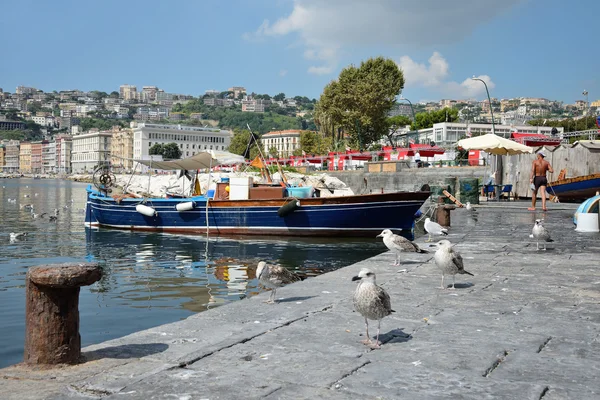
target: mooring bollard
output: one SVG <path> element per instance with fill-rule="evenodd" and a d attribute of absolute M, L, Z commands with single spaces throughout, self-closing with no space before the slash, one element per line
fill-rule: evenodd
<path fill-rule="evenodd" d="M 24 364 L 73 364 L 78 363 L 81 355 L 81 341 L 79 333 L 79 312 L 78 308 L 80 287 L 92 284 L 101 278 L 102 272 L 97 263 L 67 263 L 63 264 L 46 265 L 29 268 L 26 278 L 26 332 L 24 358 Z"/>
<path fill-rule="evenodd" d="M 450 211 L 455 209 L 457 206 L 444 204 L 444 197 L 440 196 L 438 199 L 437 212 L 436 219 L 437 217 L 437 223 L 441 225 L 441 226 L 450 227 L 451 225 Z"/>

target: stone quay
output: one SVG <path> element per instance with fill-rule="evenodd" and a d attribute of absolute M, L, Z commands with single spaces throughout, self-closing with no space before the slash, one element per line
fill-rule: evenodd
<path fill-rule="evenodd" d="M 430 399 L 453 398 L 476 399 L 600 399 L 600 235 L 576 233 L 572 220 L 575 206 L 550 203 L 548 213 L 526 211 L 526 202 L 505 202 L 478 206 L 474 213 L 463 209 L 452 210 L 452 224 L 448 238 L 464 259 L 465 268 L 476 276 L 457 275 L 456 290 L 439 290 L 441 274 L 433 262 L 433 254 L 402 254 L 401 266 L 392 266 L 394 255 L 388 251 L 362 262 L 278 289 L 278 304 L 264 304 L 269 292 L 204 312 L 175 323 L 160 326 L 82 349 L 86 361 L 78 365 L 39 370 L 22 364 L 0 370 L 2 399 L 279 399 Z M 382 320 L 381 349 L 373 350 L 361 344 L 365 334 L 364 319 L 353 310 L 352 295 L 356 286 L 350 279 L 366 266 L 377 273 L 377 283 L 389 292 L 394 313 Z M 543 218 L 554 240 L 545 251 L 536 251 L 535 242 L 529 237 L 535 219 Z M 427 249 L 426 235 L 416 242 Z M 376 330 L 376 322 L 370 323 L 372 335 Z"/>

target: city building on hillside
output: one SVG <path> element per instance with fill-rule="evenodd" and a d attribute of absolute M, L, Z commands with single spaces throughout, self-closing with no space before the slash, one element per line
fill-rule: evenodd
<path fill-rule="evenodd" d="M 70 135 L 61 134 L 55 138 L 56 170 L 57 173 L 66 174 L 70 174 L 72 171 L 71 164 L 72 142 L 72 136 Z"/>
<path fill-rule="evenodd" d="M 137 87 L 133 85 L 126 84 L 120 86 L 119 97 L 124 100 L 127 101 L 137 100 Z"/>
<path fill-rule="evenodd" d="M 24 122 L 20 121 L 13 121 L 6 119 L 5 115 L 0 115 L 0 130 L 24 130 L 26 125 Z"/>
<path fill-rule="evenodd" d="M 199 120 L 203 119 L 203 114 L 201 113 L 191 113 L 189 117 L 190 120 Z"/>
<path fill-rule="evenodd" d="M 146 106 L 142 107 L 138 107 L 137 113 L 133 115 L 135 120 L 143 121 L 154 120 L 160 120 L 169 118 L 169 108 L 163 106 L 151 107 Z"/>
<path fill-rule="evenodd" d="M 42 144 L 42 163 L 41 172 L 46 174 L 51 173 L 56 173 L 56 141 L 43 141 Z"/>
<path fill-rule="evenodd" d="M 93 172 L 96 167 L 103 165 L 108 165 L 110 162 L 111 140 L 113 133 L 112 131 L 99 131 L 95 132 L 89 132 L 73 136 L 72 141 L 71 164 L 73 173 Z"/>
<path fill-rule="evenodd" d="M 111 141 L 111 164 L 114 166 L 122 166 L 127 172 L 133 169 L 133 130 L 131 129 L 122 129 L 114 132 Z"/>
<path fill-rule="evenodd" d="M 216 96 L 220 94 L 221 92 L 217 90 L 210 89 L 205 91 L 205 95 L 212 96 Z"/>
<path fill-rule="evenodd" d="M 174 95 L 171 93 L 167 93 L 163 90 L 159 89 L 156 93 L 156 101 L 158 102 L 173 101 Z"/>
<path fill-rule="evenodd" d="M 23 95 L 32 95 L 38 92 L 38 89 L 32 87 L 18 86 L 16 89 L 16 94 Z"/>
<path fill-rule="evenodd" d="M 213 97 L 209 97 L 204 99 L 203 102 L 206 105 L 213 106 L 217 106 L 230 107 L 234 105 L 234 100 L 230 99 L 222 99 Z"/>
<path fill-rule="evenodd" d="M 141 96 L 140 100 L 147 102 L 152 102 L 156 101 L 156 95 L 159 89 L 155 86 L 143 86 L 142 91 L 143 92 L 140 92 Z"/>
<path fill-rule="evenodd" d="M 271 104 L 271 100 L 258 99 L 254 99 L 256 100 L 242 100 L 242 111 L 245 112 L 249 112 L 262 113 L 265 111 L 265 107 Z"/>
<path fill-rule="evenodd" d="M 402 146 L 407 146 L 413 140 L 418 143 L 424 143 L 429 144 L 433 142 L 435 145 L 446 148 L 453 148 L 458 140 L 473 135 L 477 136 L 493 132 L 492 125 L 488 124 L 449 122 L 435 123 L 432 128 L 422 129 L 416 132 L 403 132 L 394 140 Z M 496 134 L 508 139 L 513 132 L 551 135 L 553 128 L 544 126 L 518 125 L 503 125 L 495 124 L 495 130 Z M 564 132 L 564 128 L 557 127 L 559 134 Z"/>
<path fill-rule="evenodd" d="M 389 117 L 391 117 L 399 115 L 403 115 L 412 118 L 412 111 L 410 105 L 406 104 L 399 104 L 393 108 L 392 109 L 388 114 Z"/>
<path fill-rule="evenodd" d="M 183 121 L 185 118 L 185 114 L 184 114 L 180 112 L 176 112 L 174 113 L 170 113 L 169 119 L 172 121 Z"/>
<path fill-rule="evenodd" d="M 68 130 L 66 131 L 71 131 L 72 127 L 76 126 L 81 124 L 81 119 L 77 117 L 64 117 L 62 116 L 57 118 L 58 125 L 60 129 L 66 128 Z"/>
<path fill-rule="evenodd" d="M 29 142 L 21 142 L 20 146 L 19 157 L 19 171 L 22 173 L 31 173 L 32 144 Z"/>
<path fill-rule="evenodd" d="M 182 153 L 182 158 L 189 157 L 203 151 L 218 150 L 222 151 L 227 150 L 231 142 L 232 134 L 230 131 L 213 128 L 206 128 L 191 126 L 145 123 L 133 124 L 133 132 L 134 136 L 133 145 L 133 154 L 135 159 L 147 159 L 149 155 L 149 149 L 155 144 L 161 144 L 176 143 L 179 147 Z"/>
<path fill-rule="evenodd" d="M 233 92 L 233 95 L 234 99 L 237 99 L 241 96 L 239 95 L 244 95 L 247 93 L 245 87 L 239 87 L 233 86 L 228 89 L 229 92 Z"/>
<path fill-rule="evenodd" d="M 10 140 L 5 142 L 4 165 L 4 172 L 10 173 L 14 173 L 19 171 L 20 167 L 20 142 L 17 140 Z"/>
<path fill-rule="evenodd" d="M 56 119 L 54 116 L 50 115 L 36 115 L 31 117 L 31 120 L 37 124 L 43 126 L 52 127 L 56 126 Z"/>
<path fill-rule="evenodd" d="M 275 156 L 275 154 L 271 154 L 271 149 L 276 150 L 278 157 L 286 158 L 293 155 L 294 151 L 300 148 L 300 139 L 301 133 L 306 131 L 298 130 L 283 130 L 281 131 L 273 131 L 262 135 L 261 139 L 264 149 L 264 154 L 267 155 Z"/>

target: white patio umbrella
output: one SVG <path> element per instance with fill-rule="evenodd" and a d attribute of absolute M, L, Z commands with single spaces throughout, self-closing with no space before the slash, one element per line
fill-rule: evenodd
<path fill-rule="evenodd" d="M 501 183 L 502 167 L 498 156 L 503 155 L 513 155 L 527 153 L 533 153 L 533 148 L 499 136 L 492 133 L 484 135 L 464 139 L 457 141 L 457 146 L 467 150 L 480 150 L 497 156 L 496 161 L 496 170 L 495 172 L 497 184 Z"/>
<path fill-rule="evenodd" d="M 533 148 L 524 145 L 508 139 L 503 138 L 491 133 L 485 135 L 463 139 L 457 142 L 458 146 L 466 150 L 481 150 L 493 155 L 512 155 L 526 153 L 533 153 Z"/>

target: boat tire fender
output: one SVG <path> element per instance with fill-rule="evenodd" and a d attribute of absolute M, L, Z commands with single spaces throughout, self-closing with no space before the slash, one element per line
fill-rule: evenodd
<path fill-rule="evenodd" d="M 280 207 L 277 211 L 277 213 L 279 217 L 284 217 L 290 214 L 296 210 L 300 208 L 300 201 L 296 199 L 295 199 Z"/>

